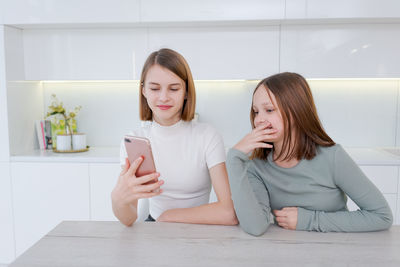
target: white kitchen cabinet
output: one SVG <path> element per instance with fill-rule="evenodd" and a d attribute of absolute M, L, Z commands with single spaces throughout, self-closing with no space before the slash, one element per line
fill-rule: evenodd
<path fill-rule="evenodd" d="M 367 77 L 371 78 L 378 77 L 398 77 L 400 74 L 400 58 L 399 54 L 395 52 L 400 45 L 400 24 L 322 24 L 318 25 L 281 25 L 281 38 L 280 71 L 287 71 L 298 72 L 308 78 L 348 78 Z"/>
<path fill-rule="evenodd" d="M 375 185 L 382 193 L 387 194 L 396 194 L 399 192 L 397 191 L 399 167 L 397 166 L 360 166 L 361 169 L 366 175 Z"/>
<path fill-rule="evenodd" d="M 211 0 L 204 0 L 200 1 L 194 0 L 171 0 L 167 1 L 161 0 L 146 0 L 141 2 L 141 22 L 178 22 L 215 21 L 240 21 L 263 20 L 280 20 L 284 18 L 285 8 L 285 1 L 277 0 L 221 0 L 217 1 Z"/>
<path fill-rule="evenodd" d="M 78 0 L 44 1 L 20 0 L 1 0 L 2 5 L 3 15 L 3 20 L 4 24 L 20 24 L 27 25 L 48 24 L 67 24 L 71 25 L 83 23 L 134 23 L 139 22 L 140 0 L 88 0 L 82 1 Z"/>
<path fill-rule="evenodd" d="M 0 218 L 1 216 L 0 225 L 0 263 L 10 263 L 15 257 L 14 234 L 13 220 L 12 203 L 11 185 L 10 170 L 9 171 L 10 165 L 9 163 L 0 163 Z"/>
<path fill-rule="evenodd" d="M 142 66 L 148 55 L 147 48 L 147 38 L 146 29 L 140 28 L 130 28 L 104 29 L 72 29 L 24 30 L 23 43 L 24 41 L 25 75 L 27 80 L 126 80 L 139 79 Z"/>
<path fill-rule="evenodd" d="M 397 207 L 396 220 L 396 224 L 399 225 L 400 225 L 400 197 L 398 197 L 397 202 Z"/>
<path fill-rule="evenodd" d="M 150 51 L 158 50 L 163 47 L 168 47 L 174 49 L 183 55 L 189 63 L 194 79 L 260 79 L 279 71 L 279 26 L 258 26 L 253 27 L 213 27 L 179 28 L 149 28 L 149 43 Z"/>
<path fill-rule="evenodd" d="M 13 193 L 13 203 L 16 251 L 16 255 L 18 256 L 32 245 L 59 223 L 64 220 L 89 220 L 89 191 L 88 164 L 78 163 L 59 163 L 23 162 L 13 162 L 11 165 L 11 170 Z"/>
<path fill-rule="evenodd" d="M 399 11 L 400 9 L 400 2 L 397 0 L 326 0 L 307 0 L 306 5 L 306 18 L 311 19 L 353 18 L 398 18 L 400 15 Z"/>
<path fill-rule="evenodd" d="M 116 163 L 105 164 L 105 163 L 100 164 L 91 163 L 89 166 L 90 188 L 91 210 L 91 220 L 102 221 L 117 220 L 112 211 L 111 198 L 111 193 L 117 182 L 121 169 L 120 164 Z"/>

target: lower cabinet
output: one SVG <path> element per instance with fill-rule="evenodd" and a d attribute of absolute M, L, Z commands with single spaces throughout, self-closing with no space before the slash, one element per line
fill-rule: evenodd
<path fill-rule="evenodd" d="M 41 238 L 63 220 L 89 220 L 89 213 L 90 215 L 88 164 L 74 163 L 45 163 L 31 162 L 27 163 L 19 162 L 11 163 L 11 170 L 13 193 L 13 200 L 16 254 L 17 257 Z"/>
<path fill-rule="evenodd" d="M 10 165 L 7 161 L 7 163 L 0 163 L 0 217 L 1 215 L 0 224 L 0 263 L 10 263 L 15 257 L 14 234 L 13 225 L 12 204 L 11 184 L 10 169 Z"/>
<path fill-rule="evenodd" d="M 90 195 L 91 209 L 90 214 L 91 220 L 100 221 L 104 221 L 117 220 L 112 211 L 111 198 L 111 193 L 117 182 L 121 169 L 120 164 L 106 164 L 89 164 L 90 190 Z"/>

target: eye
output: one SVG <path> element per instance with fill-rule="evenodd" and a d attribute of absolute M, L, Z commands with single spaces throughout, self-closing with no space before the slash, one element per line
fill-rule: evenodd
<path fill-rule="evenodd" d="M 159 88 L 150 88 L 150 90 L 155 91 L 159 90 Z"/>
<path fill-rule="evenodd" d="M 181 88 L 170 88 L 171 91 L 177 91 Z"/>
<path fill-rule="evenodd" d="M 273 112 L 275 110 L 273 109 L 266 109 L 266 112 L 269 113 Z"/>
<path fill-rule="evenodd" d="M 258 111 L 253 110 L 253 112 L 256 116 L 258 113 Z"/>

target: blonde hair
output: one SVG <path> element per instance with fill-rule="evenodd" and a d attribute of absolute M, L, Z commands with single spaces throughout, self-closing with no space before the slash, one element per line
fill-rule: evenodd
<path fill-rule="evenodd" d="M 143 67 L 140 80 L 139 93 L 139 102 L 140 120 L 153 120 L 153 113 L 148 104 L 146 99 L 142 94 L 146 76 L 150 68 L 155 65 L 159 65 L 169 70 L 175 74 L 182 79 L 185 83 L 186 93 L 186 97 L 184 101 L 182 110 L 181 119 L 185 121 L 189 121 L 194 118 L 195 110 L 196 99 L 195 88 L 193 78 L 188 64 L 182 55 L 171 49 L 164 48 L 150 54 L 145 63 Z"/>

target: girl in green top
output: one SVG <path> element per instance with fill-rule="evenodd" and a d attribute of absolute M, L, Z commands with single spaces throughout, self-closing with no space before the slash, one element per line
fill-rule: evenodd
<path fill-rule="evenodd" d="M 250 117 L 253 130 L 228 152 L 227 166 L 235 210 L 241 226 L 246 232 L 255 235 L 262 235 L 274 221 L 283 228 L 293 230 L 354 232 L 383 230 L 391 226 L 393 219 L 391 211 L 383 195 L 370 181 L 340 145 L 336 144 L 325 132 L 319 120 L 309 85 L 301 75 L 294 73 L 280 73 L 262 80 L 257 86 L 254 92 Z M 347 195 L 361 208 L 356 211 L 347 211 Z"/>

